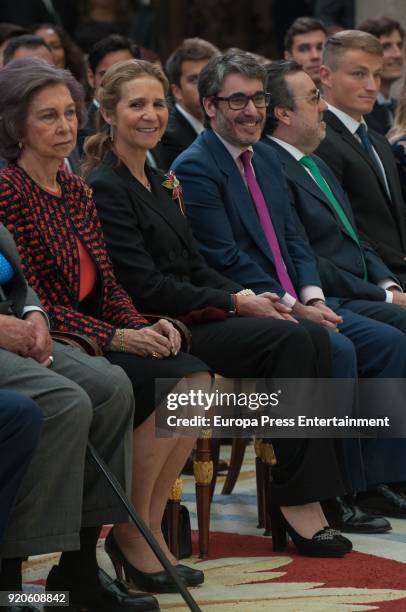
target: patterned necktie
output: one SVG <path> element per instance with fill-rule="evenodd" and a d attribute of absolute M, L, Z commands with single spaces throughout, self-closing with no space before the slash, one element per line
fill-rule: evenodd
<path fill-rule="evenodd" d="M 360 243 L 358 235 L 356 230 L 351 223 L 341 205 L 335 197 L 328 184 L 322 175 L 318 166 L 312 157 L 307 155 L 300 158 L 300 163 L 310 171 L 315 181 L 328 200 L 331 206 L 336 213 L 347 232 L 357 244 L 359 248 L 363 262 L 364 272 L 364 280 L 367 280 L 367 271 L 362 249 Z"/>
<path fill-rule="evenodd" d="M 240 156 L 248 189 L 254 204 L 256 208 L 259 219 L 273 256 L 276 272 L 280 283 L 284 290 L 293 297 L 298 298 L 290 278 L 280 250 L 279 244 L 269 211 L 260 187 L 257 181 L 251 165 L 252 151 L 246 150 Z"/>

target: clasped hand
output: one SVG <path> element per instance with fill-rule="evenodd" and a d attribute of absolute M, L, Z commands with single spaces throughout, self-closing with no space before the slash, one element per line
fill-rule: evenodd
<path fill-rule="evenodd" d="M 156 324 L 139 329 L 125 329 L 125 348 L 126 352 L 134 353 L 143 357 L 166 358 L 172 356 L 176 356 L 181 347 L 181 338 L 180 334 L 174 326 L 168 321 L 164 319 L 160 319 Z M 117 333 L 113 340 L 111 348 L 118 349 L 117 340 Z"/>
<path fill-rule="evenodd" d="M 47 367 L 52 363 L 49 358 L 52 354 L 52 341 L 44 316 L 38 311 L 34 311 L 27 314 L 25 319 L 20 319 L 11 315 L 0 315 L 0 347 L 6 350 L 24 357 L 30 357 Z"/>

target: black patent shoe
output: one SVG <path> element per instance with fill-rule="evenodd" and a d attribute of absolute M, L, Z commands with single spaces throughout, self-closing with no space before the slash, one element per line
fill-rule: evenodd
<path fill-rule="evenodd" d="M 196 586 L 204 582 L 204 574 L 201 570 L 197 570 L 179 563 L 178 565 L 174 566 L 174 569 L 181 578 L 186 582 L 187 586 Z"/>
<path fill-rule="evenodd" d="M 330 526 L 346 533 L 364 534 L 373 533 L 384 533 L 392 529 L 388 520 L 382 516 L 374 515 L 363 510 L 355 501 L 353 495 L 347 495 L 343 497 L 338 497 L 333 500 L 324 501 L 321 503 L 323 511 Z"/>
<path fill-rule="evenodd" d="M 341 541 L 327 529 L 323 529 L 314 534 L 312 538 L 305 538 L 296 532 L 290 524 L 286 520 L 279 507 L 271 503 L 270 514 L 271 520 L 272 542 L 274 551 L 284 551 L 287 545 L 287 533 L 289 534 L 299 554 L 312 557 L 343 557 L 348 551 L 346 544 Z"/>
<path fill-rule="evenodd" d="M 104 583 L 95 581 L 92 585 L 75 583 L 60 570 L 59 566 L 53 566 L 48 576 L 46 584 L 46 591 L 69 591 L 69 607 L 63 609 L 73 612 L 144 612 L 155 611 L 159 609 L 156 599 L 152 596 L 142 596 L 141 601 L 136 597 L 128 595 L 116 588 L 117 585 L 106 584 L 108 580 L 104 580 Z M 46 607 L 47 611 L 59 611 L 59 607 Z"/>
<path fill-rule="evenodd" d="M 112 528 L 105 539 L 105 550 L 112 562 L 119 580 L 123 580 L 123 574 L 128 584 L 133 585 L 143 591 L 158 593 L 169 593 L 178 592 L 178 588 L 169 575 L 165 570 L 157 572 L 142 572 L 130 564 L 119 548 L 114 538 Z M 186 584 L 186 580 L 182 577 L 180 579 Z"/>
<path fill-rule="evenodd" d="M 98 575 L 101 584 L 104 589 L 109 591 L 116 599 L 126 604 L 127 606 L 131 604 L 136 612 L 156 611 L 160 610 L 158 600 L 152 595 L 141 593 L 129 593 L 128 588 L 120 580 L 115 580 L 100 568 L 99 569 Z"/>

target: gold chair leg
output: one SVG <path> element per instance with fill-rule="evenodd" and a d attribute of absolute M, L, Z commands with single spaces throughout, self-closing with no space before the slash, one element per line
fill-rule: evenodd
<path fill-rule="evenodd" d="M 170 491 L 168 501 L 166 507 L 166 513 L 168 529 L 168 546 L 172 554 L 178 559 L 179 555 L 179 527 L 180 505 L 182 494 L 182 480 L 179 476 L 174 483 Z"/>
<path fill-rule="evenodd" d="M 194 475 L 196 483 L 196 495 L 197 513 L 199 533 L 199 556 L 202 558 L 208 555 L 210 518 L 211 494 L 211 485 L 213 477 L 213 462 L 211 456 L 211 449 L 210 432 L 203 432 L 203 435 L 197 440 L 196 451 L 196 459 L 194 462 Z"/>

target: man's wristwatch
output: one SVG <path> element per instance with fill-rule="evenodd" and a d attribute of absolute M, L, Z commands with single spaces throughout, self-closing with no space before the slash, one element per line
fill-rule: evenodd
<path fill-rule="evenodd" d="M 306 302 L 306 306 L 314 306 L 319 303 L 325 305 L 325 300 L 324 300 L 321 298 L 313 298 Z"/>

